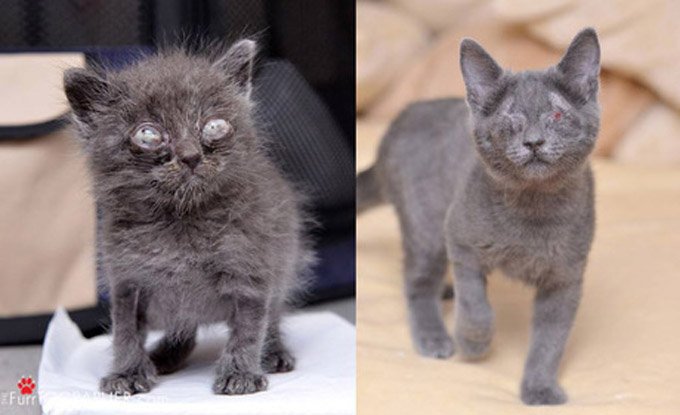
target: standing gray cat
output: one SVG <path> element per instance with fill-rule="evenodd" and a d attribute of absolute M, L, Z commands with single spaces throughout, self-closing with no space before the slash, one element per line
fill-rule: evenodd
<path fill-rule="evenodd" d="M 193 348 L 198 324 L 219 321 L 228 322 L 231 334 L 218 362 L 213 391 L 219 394 L 247 394 L 267 389 L 266 373 L 292 371 L 295 360 L 283 345 L 278 323 L 285 303 L 313 259 L 304 235 L 305 222 L 299 196 L 266 155 L 264 142 L 255 124 L 250 96 L 252 67 L 256 46 L 252 40 L 241 40 L 225 52 L 190 55 L 181 49 L 163 52 L 119 72 L 89 69 L 69 69 L 64 76 L 65 90 L 93 177 L 94 195 L 102 211 L 102 241 L 103 261 L 111 291 L 114 359 L 110 374 L 100 381 L 102 392 L 120 394 L 148 392 L 159 375 L 178 370 Z M 163 328 L 165 335 L 149 354 L 144 348 L 146 328 Z"/>
<path fill-rule="evenodd" d="M 559 363 L 581 298 L 582 278 L 594 231 L 593 179 L 588 159 L 599 129 L 599 107 L 597 102 L 600 50 L 595 30 L 586 28 L 575 37 L 561 61 L 547 70 L 515 73 L 503 70 L 474 40 L 463 40 L 460 50 L 460 63 L 467 90 L 467 105 L 460 98 L 414 103 L 397 118 L 382 141 L 376 164 L 358 176 L 358 208 L 359 212 L 386 201 L 394 204 L 400 221 L 405 255 L 405 281 L 413 342 L 421 355 L 445 359 L 454 353 L 454 346 L 464 358 L 475 359 L 487 354 L 492 337 L 494 316 L 486 296 L 486 276 L 493 268 L 500 268 L 506 275 L 536 287 L 532 338 L 521 387 L 521 399 L 529 405 L 560 404 L 568 399 L 556 380 Z M 455 279 L 455 328 L 452 341 L 441 318 L 439 302 L 448 257 L 453 264 Z"/>

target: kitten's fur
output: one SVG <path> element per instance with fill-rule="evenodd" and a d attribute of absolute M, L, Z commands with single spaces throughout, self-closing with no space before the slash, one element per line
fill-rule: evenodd
<path fill-rule="evenodd" d="M 594 223 L 593 181 L 588 159 L 599 129 L 599 107 L 597 101 L 599 70 L 599 45 L 595 31 L 588 28 L 577 35 L 559 64 L 546 70 L 516 73 L 502 70 L 478 44 L 466 38 L 460 46 L 460 63 L 467 90 L 467 104 L 458 98 L 414 103 L 396 119 L 382 142 L 376 164 L 358 176 L 358 208 L 360 212 L 387 200 L 395 206 L 401 225 L 405 258 L 405 280 L 413 341 L 418 351 L 427 357 L 446 358 L 454 354 L 454 345 L 463 358 L 478 359 L 488 352 L 493 330 L 493 312 L 486 297 L 486 275 L 494 268 L 536 287 L 532 338 L 521 389 L 522 400 L 528 404 L 560 404 L 567 400 L 556 379 L 559 362 L 581 297 L 582 277 L 593 235 Z M 455 331 L 451 340 L 440 315 L 439 302 L 448 257 L 455 269 Z"/>
<path fill-rule="evenodd" d="M 311 263 L 312 255 L 304 236 L 305 223 L 300 198 L 267 156 L 254 120 L 254 106 L 250 99 L 252 65 L 256 47 L 255 42 L 243 39 L 221 54 L 190 55 L 181 48 L 160 53 L 118 72 L 88 69 L 69 69 L 64 76 L 65 89 L 93 177 L 95 197 L 103 213 L 102 238 L 103 260 L 110 287 L 112 306 L 114 362 L 110 374 L 101 380 L 101 391 L 118 394 L 147 392 L 157 380 L 157 375 L 177 370 L 193 348 L 198 324 L 226 320 L 231 334 L 218 362 L 213 391 L 222 394 L 246 394 L 266 389 L 267 381 L 263 374 L 293 370 L 294 360 L 283 344 L 279 330 L 279 320 L 284 304 Z M 142 122 L 153 122 L 163 130 L 168 145 L 161 150 L 146 151 L 132 145 L 131 134 Z M 227 120 L 234 128 L 234 133 L 208 149 L 200 138 L 205 121 L 217 118 Z M 144 349 L 146 327 L 164 329 L 166 334 L 149 354 Z"/>

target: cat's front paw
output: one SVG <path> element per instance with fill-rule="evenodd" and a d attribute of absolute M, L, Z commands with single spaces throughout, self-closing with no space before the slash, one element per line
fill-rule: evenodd
<path fill-rule="evenodd" d="M 218 375 L 213 384 L 213 390 L 215 394 L 237 395 L 250 394 L 265 390 L 268 386 L 268 382 L 266 378 L 263 374 L 244 372 L 232 372 Z"/>
<path fill-rule="evenodd" d="M 462 359 L 472 361 L 480 360 L 488 355 L 490 350 L 490 340 L 477 341 L 461 337 L 457 337 L 455 342 Z"/>
<path fill-rule="evenodd" d="M 455 350 L 453 340 L 445 333 L 420 333 L 415 335 L 414 340 L 415 346 L 419 354 L 426 357 L 441 359 L 449 358 L 454 354 Z"/>
<path fill-rule="evenodd" d="M 267 373 L 280 373 L 289 372 L 293 370 L 295 366 L 295 358 L 286 350 L 282 348 L 266 352 L 262 360 L 262 368 Z"/>
<path fill-rule="evenodd" d="M 493 313 L 480 313 L 472 319 L 461 319 L 456 322 L 456 326 L 454 332 L 454 339 L 460 355 L 463 359 L 472 361 L 481 359 L 489 353 L 491 343 L 493 336 Z"/>
<path fill-rule="evenodd" d="M 119 396 L 136 394 L 149 392 L 157 380 L 155 370 L 144 367 L 140 367 L 121 373 L 112 373 L 100 380 L 100 391 L 107 394 L 111 394 Z"/>
<path fill-rule="evenodd" d="M 559 405 L 565 403 L 567 400 L 567 395 L 560 386 L 555 383 L 549 384 L 541 384 L 531 385 L 526 381 L 522 382 L 521 395 L 521 400 L 527 405 Z"/>

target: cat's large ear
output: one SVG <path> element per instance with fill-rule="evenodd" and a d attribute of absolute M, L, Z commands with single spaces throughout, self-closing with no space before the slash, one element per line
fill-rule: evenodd
<path fill-rule="evenodd" d="M 503 74 L 503 70 L 494 60 L 479 44 L 472 40 L 466 38 L 461 42 L 460 49 L 460 65 L 467 92 L 467 101 L 473 111 L 483 112 L 484 108 L 488 101 L 499 88 L 500 79 Z"/>
<path fill-rule="evenodd" d="M 225 71 L 227 75 L 234 83 L 242 94 L 249 98 L 252 88 L 252 78 L 253 64 L 257 47 L 256 42 L 248 39 L 244 39 L 237 42 L 229 48 L 227 52 L 214 63 Z"/>
<path fill-rule="evenodd" d="M 585 102 L 597 96 L 599 75 L 600 71 L 600 48 L 597 35 L 593 28 L 586 28 L 576 35 L 564 56 L 557 66 L 557 70 L 561 76 L 561 81 L 568 91 L 581 101 Z"/>
<path fill-rule="evenodd" d="M 109 99 L 110 87 L 107 81 L 98 74 L 91 70 L 80 68 L 70 68 L 64 74 L 63 81 L 65 93 L 76 120 L 80 123 L 85 125 L 89 125 L 92 119 L 93 113 L 107 103 Z"/>

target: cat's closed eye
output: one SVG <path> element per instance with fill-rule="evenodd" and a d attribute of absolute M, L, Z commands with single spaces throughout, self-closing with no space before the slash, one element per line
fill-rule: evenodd
<path fill-rule="evenodd" d="M 521 133 L 525 129 L 526 125 L 526 119 L 522 115 L 516 114 L 504 114 L 501 119 L 499 135 L 505 138 Z"/>
<path fill-rule="evenodd" d="M 235 130 L 234 126 L 229 122 L 223 119 L 210 119 L 204 126 L 201 133 L 201 136 L 205 144 L 209 146 L 214 145 L 220 140 L 232 135 Z"/>
<path fill-rule="evenodd" d="M 165 140 L 163 139 L 163 135 L 160 128 L 148 123 L 146 123 L 139 126 L 132 135 L 131 140 L 133 144 L 142 149 L 147 150 L 155 150 L 161 147 L 165 144 Z"/>

